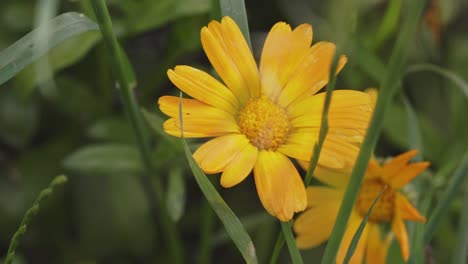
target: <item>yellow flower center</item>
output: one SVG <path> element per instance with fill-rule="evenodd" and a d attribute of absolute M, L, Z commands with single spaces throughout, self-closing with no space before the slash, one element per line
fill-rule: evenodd
<path fill-rule="evenodd" d="M 249 138 L 250 142 L 261 150 L 274 150 L 282 144 L 288 136 L 290 128 L 288 117 L 285 110 L 272 102 L 268 98 L 264 96 L 251 101 L 240 111 L 238 118 L 238 124 L 241 132 Z"/>
<path fill-rule="evenodd" d="M 356 206 L 357 210 L 360 215 L 364 217 L 367 213 L 369 209 L 377 197 L 384 188 L 386 184 L 379 180 L 365 180 L 358 195 Z M 387 222 L 392 220 L 394 212 L 395 191 L 388 186 L 382 195 L 379 200 L 375 205 L 369 217 L 369 221 L 374 222 Z"/>

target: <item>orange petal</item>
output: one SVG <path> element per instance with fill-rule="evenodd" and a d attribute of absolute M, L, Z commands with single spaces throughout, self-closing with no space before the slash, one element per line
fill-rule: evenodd
<path fill-rule="evenodd" d="M 413 163 L 406 166 L 389 178 L 385 180 L 389 180 L 389 184 L 394 188 L 397 189 L 402 187 L 412 180 L 427 168 L 430 164 L 429 162 L 419 162 L 417 163 Z"/>
<path fill-rule="evenodd" d="M 260 70 L 263 92 L 274 102 L 280 94 L 283 88 L 294 72 L 299 64 L 303 59 L 310 47 L 312 40 L 312 27 L 306 23 L 299 26 L 292 31 L 290 26 L 283 22 L 278 22 L 271 29 L 265 41 L 263 48 L 261 57 Z"/>
<path fill-rule="evenodd" d="M 235 156 L 232 160 L 225 168 L 221 176 L 221 185 L 226 188 L 232 187 L 232 186 L 236 185 L 244 180 L 249 174 L 252 170 L 257 160 L 258 154 L 258 149 L 251 144 L 247 144 L 244 149 Z"/>
<path fill-rule="evenodd" d="M 359 216 L 357 212 L 353 211 L 350 217 L 347 228 L 343 237 L 343 239 L 338 252 L 337 259 L 337 263 L 343 263 L 344 259 L 346 255 L 352 239 L 354 236 L 358 228 L 362 221 L 362 217 Z M 367 224 L 362 233 L 357 246 L 354 253 L 349 262 L 351 264 L 361 264 L 364 256 L 366 245 L 367 247 L 368 231 L 368 226 Z"/>
<path fill-rule="evenodd" d="M 408 163 L 411 159 L 412 158 L 417 155 L 418 151 L 416 150 L 412 150 L 407 152 L 406 152 L 395 157 L 391 160 L 384 164 L 382 174 L 383 180 L 388 183 L 391 182 L 386 179 L 390 180 L 394 175 L 395 174 L 408 164 Z"/>
<path fill-rule="evenodd" d="M 391 241 L 391 236 L 386 236 L 388 237 L 382 240 L 382 233 L 379 225 L 373 224 L 368 224 L 369 231 L 368 236 L 368 240 L 366 254 L 366 263 L 373 264 L 382 264 L 386 263 L 386 259 L 388 251 Z"/>
<path fill-rule="evenodd" d="M 261 91 L 260 86 L 260 80 L 259 75 L 255 61 L 249 47 L 240 30 L 233 20 L 229 17 L 224 17 L 221 22 L 213 21 L 209 23 L 208 27 L 204 27 L 201 31 L 201 39 L 203 48 L 209 60 L 219 75 L 236 96 L 242 103 L 246 103 L 249 98 L 259 96 Z"/>
<path fill-rule="evenodd" d="M 308 209 L 295 220 L 293 226 L 294 230 L 297 235 L 296 239 L 296 243 L 299 248 L 304 249 L 318 246 L 326 241 L 330 235 L 338 213 L 340 202 L 331 201 L 328 203 L 323 203 L 319 206 L 313 207 Z"/>
<path fill-rule="evenodd" d="M 336 49 L 335 44 L 328 42 L 319 42 L 312 46 L 289 80 L 280 96 L 278 101 L 281 106 L 286 107 L 301 96 L 314 94 L 327 84 L 329 77 L 330 65 Z M 341 70 L 346 62 L 346 57 L 342 56 L 339 61 L 337 70 L 337 74 Z"/>
<path fill-rule="evenodd" d="M 259 154 L 257 162 L 254 168 L 254 174 L 257 191 L 260 199 L 263 205 L 268 212 L 282 221 L 289 221 L 295 212 L 303 211 L 306 207 L 307 201 L 305 188 L 301 178 L 293 164 L 287 157 L 280 153 L 276 152 L 261 150 Z"/>
<path fill-rule="evenodd" d="M 184 92 L 198 100 L 232 114 L 236 114 L 239 107 L 239 102 L 231 91 L 213 77 L 206 73 L 193 67 L 185 66 L 176 66 L 174 70 L 168 70 L 167 75 L 174 85 Z"/>
<path fill-rule="evenodd" d="M 366 177 L 367 179 L 376 178 L 380 178 L 382 173 L 382 168 L 379 163 L 374 159 L 376 158 L 371 158 L 369 161 L 369 162 L 366 173 Z"/>
<path fill-rule="evenodd" d="M 426 222 L 426 217 L 420 214 L 416 208 L 412 206 L 410 202 L 403 195 L 399 193 L 396 193 L 396 198 L 397 208 L 400 212 L 402 219 L 407 220 L 409 220 L 421 222 Z"/>
<path fill-rule="evenodd" d="M 394 217 L 392 223 L 392 230 L 395 236 L 399 243 L 401 252 L 404 260 L 407 261 L 409 257 L 409 248 L 408 235 L 405 224 L 404 223 L 401 217 L 398 213 L 398 210 Z"/>
<path fill-rule="evenodd" d="M 228 119 L 220 119 L 186 118 L 183 123 L 184 129 L 184 138 L 191 138 L 214 137 L 235 133 L 239 131 L 237 125 Z M 178 119 L 174 118 L 170 118 L 163 123 L 163 128 L 165 132 L 172 136 L 181 137 L 181 132 L 180 123 Z"/>
<path fill-rule="evenodd" d="M 241 134 L 231 134 L 219 137 L 218 137 L 207 142 L 197 149 L 193 155 L 194 158 L 202 169 L 207 173 L 217 173 L 223 171 L 226 166 L 233 160 L 236 155 L 244 149 L 247 144 L 249 144 L 249 140 L 245 136 Z"/>

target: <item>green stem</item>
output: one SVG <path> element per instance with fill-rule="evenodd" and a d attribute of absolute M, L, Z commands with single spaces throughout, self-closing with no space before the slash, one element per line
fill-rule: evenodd
<path fill-rule="evenodd" d="M 423 7 L 423 0 L 408 1 L 409 8 L 406 21 L 401 34 L 398 38 L 389 65 L 388 70 L 381 84 L 381 89 L 370 125 L 360 151 L 348 185 L 343 198 L 343 202 L 340 209 L 323 257 L 322 262 L 330 264 L 335 263 L 336 256 L 346 229 L 348 220 L 359 191 L 368 163 L 377 140 L 382 126 L 385 113 L 392 98 L 399 86 L 402 74 L 401 70 L 407 57 L 405 49 L 416 32 Z"/>
<path fill-rule="evenodd" d="M 211 253 L 212 249 L 211 240 L 213 236 L 213 230 L 215 222 L 215 216 L 214 212 L 207 200 L 203 200 L 203 203 L 201 211 L 202 213 L 201 226 L 200 237 L 200 241 L 199 264 L 211 264 Z"/>
<path fill-rule="evenodd" d="M 296 245 L 296 242 L 293 235 L 290 222 L 281 222 L 281 227 L 291 256 L 292 263 L 295 264 L 302 264 L 303 262 L 302 258 L 298 249 Z"/>
<path fill-rule="evenodd" d="M 277 263 L 278 258 L 280 254 L 285 241 L 284 238 L 283 233 L 280 232 L 277 239 L 269 262 L 270 264 L 274 264 Z"/>
<path fill-rule="evenodd" d="M 456 195 L 459 189 L 463 185 L 463 181 L 468 174 L 468 152 L 466 152 L 460 164 L 456 170 L 450 181 L 448 186 L 442 198 L 437 205 L 430 217 L 427 223 L 424 235 L 424 241 L 429 243 L 434 233 L 436 228 L 441 222 L 443 218 L 447 213 L 450 207 L 450 203 L 452 202 Z"/>
<path fill-rule="evenodd" d="M 119 91 L 123 100 L 124 107 L 132 127 L 137 143 L 147 174 L 141 174 L 140 180 L 144 191 L 151 205 L 151 212 L 155 220 L 159 219 L 166 236 L 171 256 L 172 263 L 183 263 L 182 247 L 179 236 L 174 222 L 170 220 L 164 201 L 163 188 L 162 181 L 157 175 L 155 167 L 151 157 L 150 140 L 135 98 L 132 93 L 132 82 L 129 78 L 122 53 L 113 30 L 110 16 L 106 5 L 105 0 L 93 0 L 91 2 L 102 33 L 104 42 L 111 55 L 111 60 L 113 63 L 119 86 Z M 154 182 L 150 179 L 149 175 L 154 176 Z"/>
<path fill-rule="evenodd" d="M 454 256 L 452 260 L 452 264 L 461 264 L 466 263 L 467 258 L 468 254 L 468 190 L 464 195 L 464 199 L 463 206 L 460 219 L 458 231 L 459 232 L 457 242 Z"/>
<path fill-rule="evenodd" d="M 403 0 L 393 0 L 388 2 L 388 7 L 377 32 L 374 42 L 372 44 L 374 50 L 377 50 L 390 36 L 396 29 L 399 22 L 400 12 Z"/>
<path fill-rule="evenodd" d="M 61 175 L 54 178 L 47 188 L 41 191 L 39 195 L 36 199 L 31 208 L 28 209 L 23 218 L 19 227 L 13 236 L 10 243 L 7 254 L 4 264 L 10 264 L 14 261 L 15 252 L 19 242 L 19 240 L 25 233 L 33 217 L 39 212 L 42 201 L 50 196 L 53 192 L 55 188 L 67 182 L 67 176 Z"/>

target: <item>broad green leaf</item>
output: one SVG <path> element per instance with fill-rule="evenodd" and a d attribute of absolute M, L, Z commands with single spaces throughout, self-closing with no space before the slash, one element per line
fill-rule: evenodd
<path fill-rule="evenodd" d="M 117 7 L 124 15 L 120 22 L 128 34 L 135 34 L 155 28 L 159 27 L 182 17 L 208 13 L 210 10 L 210 0 L 162 0 L 158 1 L 146 0 L 140 1 L 114 1 L 112 4 Z"/>
<path fill-rule="evenodd" d="M 102 174 L 111 175 L 114 173 L 140 173 L 144 172 L 143 166 L 137 149 L 133 146 L 121 144 L 98 144 L 83 147 L 65 158 L 63 164 L 65 168 L 74 172 L 89 174 Z"/>
<path fill-rule="evenodd" d="M 169 174 L 167 191 L 166 198 L 166 206 L 168 210 L 169 214 L 173 221 L 178 221 L 182 216 L 185 210 L 186 196 L 184 177 L 183 170 L 179 167 L 174 167 Z"/>
<path fill-rule="evenodd" d="M 51 79 L 54 73 L 72 65 L 73 64 L 83 58 L 88 52 L 101 38 L 98 31 L 89 31 L 78 35 L 70 37 L 51 49 L 50 49 L 48 53 L 38 59 L 33 63 L 18 73 L 15 84 L 22 94 L 26 96 L 31 92 L 36 85 L 41 84 Z M 50 71 L 44 71 L 36 72 L 41 69 L 44 63 L 48 63 L 48 67 L 50 67 Z"/>
<path fill-rule="evenodd" d="M 105 141 L 115 143 L 134 143 L 135 141 L 133 134 L 130 127 L 129 128 L 128 121 L 123 117 L 116 116 L 103 119 L 97 121 L 93 124 L 87 129 L 87 135 L 91 138 L 95 140 Z"/>
<path fill-rule="evenodd" d="M 377 203 L 387 188 L 387 186 L 385 186 L 381 192 L 380 192 L 371 205 L 371 206 L 364 217 L 354 235 L 351 241 L 349 246 L 343 263 L 348 264 L 351 259 L 352 255 L 353 256 L 358 244 L 363 231 L 373 210 L 374 207 Z"/>
<path fill-rule="evenodd" d="M 41 27 L 47 27 L 50 34 L 48 43 L 44 46 L 36 46 L 35 40 L 37 32 L 42 30 L 39 28 L 29 33 L 9 47 L 0 53 L 0 85 L 7 81 L 29 65 L 66 40 L 70 38 L 86 32 L 98 30 L 98 25 L 83 15 L 74 12 L 70 12 L 57 16 L 48 23 L 40 26 Z"/>

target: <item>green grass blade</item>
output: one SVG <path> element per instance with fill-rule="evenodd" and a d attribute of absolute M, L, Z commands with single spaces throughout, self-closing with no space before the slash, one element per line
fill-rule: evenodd
<path fill-rule="evenodd" d="M 208 178 L 201 169 L 193 158 L 192 154 L 186 141 L 183 136 L 183 132 L 182 103 L 182 99 L 179 102 L 179 114 L 181 133 L 185 154 L 196 181 L 211 206 L 220 219 L 226 229 L 227 232 L 237 247 L 247 263 L 258 263 L 254 245 L 250 237 L 240 221 L 233 212 L 217 191 Z M 180 93 L 180 97 L 182 98 L 182 93 Z"/>
<path fill-rule="evenodd" d="M 205 197 L 224 225 L 228 233 L 247 263 L 257 263 L 255 248 L 252 241 L 244 227 L 242 225 L 240 221 L 219 194 L 195 161 L 192 156 L 192 154 L 185 140 L 183 140 L 184 149 L 189 165 L 196 180 Z"/>
<path fill-rule="evenodd" d="M 468 174 L 468 152 L 466 152 L 462 160 L 456 170 L 454 174 L 451 178 L 445 192 L 433 211 L 427 223 L 424 235 L 425 242 L 429 242 L 431 239 L 436 229 L 439 225 L 444 217 L 447 213 L 450 207 L 450 203 L 452 202 L 456 195 L 459 189 L 463 186 L 463 182 Z"/>
<path fill-rule="evenodd" d="M 271 255 L 269 263 L 272 264 L 278 263 L 277 262 L 278 258 L 285 241 L 284 238 L 283 233 L 279 233 L 277 238 L 275 244 L 272 255 Z"/>
<path fill-rule="evenodd" d="M 47 188 L 42 190 L 31 207 L 27 211 L 24 216 L 19 227 L 13 236 L 10 243 L 8 250 L 7 255 L 5 259 L 4 264 L 10 264 L 13 262 L 15 255 L 15 251 L 21 238 L 25 233 L 28 227 L 34 216 L 38 214 L 42 202 L 51 195 L 52 195 L 55 188 L 66 183 L 67 181 L 67 176 L 61 175 L 54 178 L 51 182 Z"/>
<path fill-rule="evenodd" d="M 374 50 L 379 48 L 384 42 L 388 40 L 391 35 L 395 32 L 400 21 L 400 12 L 402 5 L 403 0 L 394 0 L 388 2 L 388 6 L 384 16 L 378 30 L 374 41 L 372 44 Z"/>
<path fill-rule="evenodd" d="M 302 258 L 296 244 L 292 231 L 290 222 L 281 222 L 281 226 L 283 233 L 291 258 L 293 264 L 302 264 L 303 262 Z"/>
<path fill-rule="evenodd" d="M 351 259 L 352 255 L 353 256 L 358 244 L 359 240 L 371 214 L 375 205 L 379 200 L 388 187 L 386 184 L 385 186 L 375 199 L 371 205 L 365 216 L 361 222 L 352 239 L 350 245 L 348 249 L 343 263 L 348 264 Z"/>
<path fill-rule="evenodd" d="M 42 25 L 29 33 L 9 47 L 0 53 L 0 85 L 4 83 L 13 77 L 26 67 L 34 62 L 44 55 L 50 50 L 66 40 L 70 38 L 89 31 L 96 31 L 99 29 L 97 24 L 85 16 L 81 14 L 73 12 L 69 12 L 56 17 L 47 23 Z M 40 45 L 36 47 L 36 36 L 38 32 L 43 32 L 45 27 L 50 34 L 50 37 L 45 45 Z"/>
<path fill-rule="evenodd" d="M 452 264 L 465 264 L 468 256 L 468 191 L 466 191 L 464 195 L 464 200 L 460 219 L 458 231 L 458 236 L 456 246 L 454 253 L 454 256 L 452 260 Z"/>
<path fill-rule="evenodd" d="M 438 74 L 442 76 L 451 81 L 459 87 L 465 95 L 467 98 L 468 96 L 468 83 L 462 78 L 456 74 L 449 70 L 443 68 L 439 66 L 431 64 L 419 64 L 417 65 L 413 65 L 409 67 L 406 73 L 408 74 L 411 73 L 419 72 L 423 71 L 427 71 Z"/>
<path fill-rule="evenodd" d="M 250 48 L 252 49 L 249 31 L 247 16 L 244 0 L 220 0 L 221 12 L 222 16 L 228 16 L 232 18 L 236 22 L 244 36 Z"/>
<path fill-rule="evenodd" d="M 406 2 L 410 6 L 407 10 L 406 20 L 401 31 L 402 32 L 398 37 L 393 53 L 391 57 L 388 69 L 381 83 L 381 89 L 370 125 L 360 151 L 347 188 L 344 195 L 342 204 L 339 211 L 336 221 L 326 248 L 322 262 L 330 264 L 335 263 L 336 256 L 342 240 L 352 208 L 357 197 L 369 159 L 376 143 L 382 127 L 385 113 L 392 98 L 400 84 L 400 80 L 402 76 L 401 72 L 406 58 L 407 47 L 415 34 L 423 8 L 423 1 L 415 1 Z"/>

